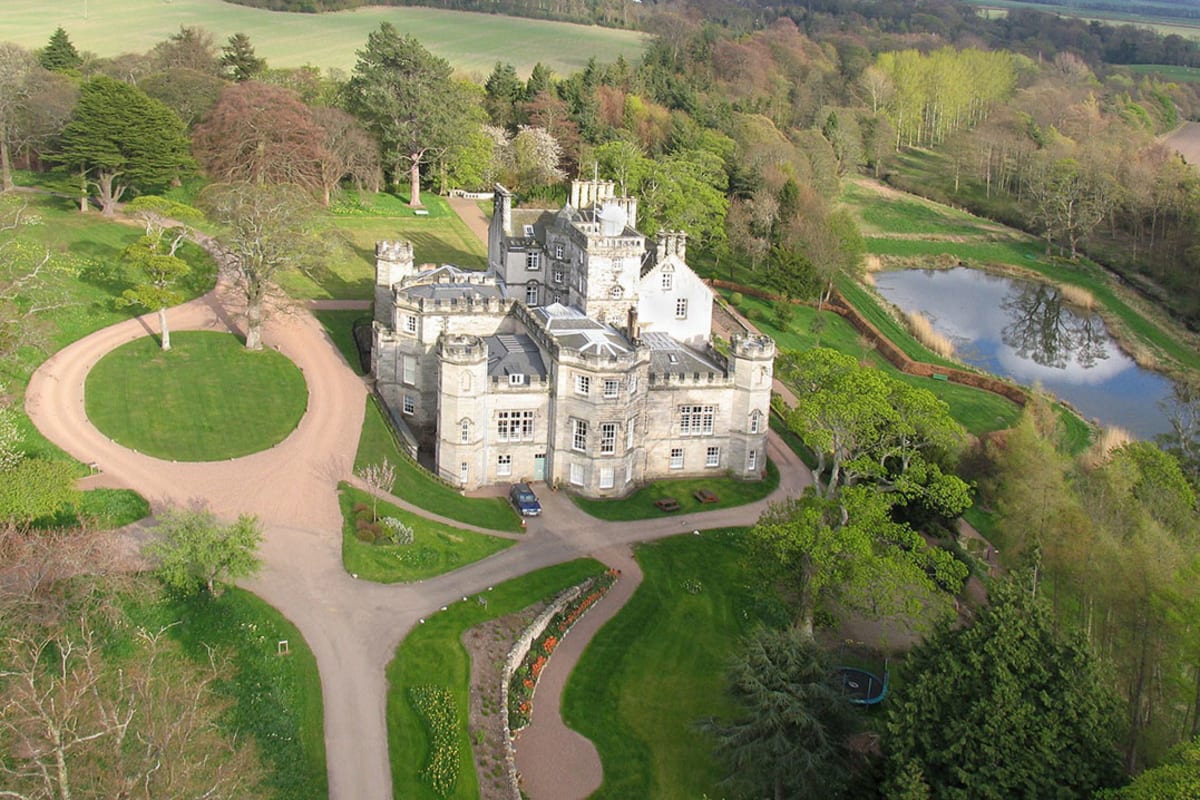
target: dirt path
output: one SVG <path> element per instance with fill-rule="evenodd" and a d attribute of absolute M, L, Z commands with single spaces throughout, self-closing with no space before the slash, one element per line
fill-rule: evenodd
<path fill-rule="evenodd" d="M 485 246 L 487 245 L 490 220 L 483 212 L 476 200 L 467 198 L 450 196 L 447 200 L 448 204 Z"/>

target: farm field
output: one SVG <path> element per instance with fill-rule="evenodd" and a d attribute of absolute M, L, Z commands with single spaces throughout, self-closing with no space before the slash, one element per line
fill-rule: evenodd
<path fill-rule="evenodd" d="M 1188 38 L 1195 39 L 1200 38 L 1200 23 L 1193 20 L 1162 17 L 1141 16 L 1137 12 L 1138 2 L 1129 2 L 1129 12 L 1107 12 L 1092 8 L 1082 8 L 1064 3 L 1056 3 L 1051 0 L 1043 3 L 1017 2 L 1010 0 L 967 0 L 967 2 L 978 7 L 983 14 L 992 18 L 1004 15 L 1008 9 L 1027 9 L 1068 16 L 1074 16 L 1087 21 L 1097 21 L 1115 25 L 1130 24 L 1152 29 L 1164 35 L 1176 34 Z"/>
<path fill-rule="evenodd" d="M 1165 143 L 1177 151 L 1192 165 L 1200 165 L 1200 123 L 1192 122 L 1186 122 L 1170 134 L 1164 139 Z"/>
<path fill-rule="evenodd" d="M 128 52 L 145 52 L 184 26 L 200 26 L 212 32 L 220 44 L 239 31 L 248 35 L 258 54 L 273 67 L 313 66 L 349 71 L 355 63 L 357 50 L 365 46 L 368 33 L 385 20 L 421 41 L 427 48 L 464 72 L 486 75 L 498 60 L 512 63 L 520 75 L 527 76 L 538 59 L 560 75 L 583 68 L 591 56 L 604 63 L 623 55 L 630 61 L 638 57 L 644 47 L 641 33 L 592 26 L 425 8 L 370 7 L 328 14 L 293 14 L 254 9 L 217 0 L 74 0 L 49 4 L 38 0 L 6 0 L 0 7 L 0 27 L 4 39 L 30 48 L 43 47 L 56 27 L 62 26 L 78 49 L 109 57 Z"/>

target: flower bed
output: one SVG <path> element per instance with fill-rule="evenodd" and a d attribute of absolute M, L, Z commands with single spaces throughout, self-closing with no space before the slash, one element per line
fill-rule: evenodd
<path fill-rule="evenodd" d="M 421 775 L 439 796 L 448 797 L 453 791 L 457 782 L 460 763 L 457 733 L 457 717 L 452 694 L 447 688 L 431 685 L 420 685 L 409 688 L 409 696 L 413 707 L 423 719 L 430 732 L 431 752 Z"/>
<path fill-rule="evenodd" d="M 508 725 L 510 731 L 516 732 L 528 725 L 531 717 L 532 703 L 538 680 L 550 657 L 565 635 L 590 607 L 603 597 L 616 580 L 619 574 L 616 570 L 610 570 L 588 583 L 549 618 L 540 634 L 532 641 L 519 666 L 513 670 L 509 683 L 508 700 Z"/>

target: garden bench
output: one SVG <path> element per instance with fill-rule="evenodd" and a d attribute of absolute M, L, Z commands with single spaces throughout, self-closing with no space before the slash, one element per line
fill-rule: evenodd
<path fill-rule="evenodd" d="M 719 501 L 719 496 L 707 489 L 701 489 L 696 491 L 693 495 L 696 500 L 702 504 L 715 503 Z"/>
<path fill-rule="evenodd" d="M 655 501 L 654 505 L 664 512 L 671 512 L 678 511 L 681 507 L 677 499 L 673 497 L 665 497 Z"/>

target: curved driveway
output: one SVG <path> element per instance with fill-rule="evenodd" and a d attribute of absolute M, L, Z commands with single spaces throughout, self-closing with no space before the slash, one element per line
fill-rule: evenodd
<path fill-rule="evenodd" d="M 545 493 L 543 517 L 533 520 L 518 545 L 447 575 L 414 584 L 389 586 L 356 581 L 341 565 L 341 521 L 336 492 L 337 481 L 350 478 L 363 415 L 366 383 L 353 373 L 312 315 L 302 310 L 276 316 L 267 323 L 263 342 L 291 358 L 304 372 L 309 388 L 308 411 L 292 435 L 270 450 L 226 462 L 175 463 L 139 454 L 111 442 L 88 421 L 84 412 L 84 383 L 89 369 L 108 351 L 157 327 L 151 317 L 119 323 L 71 344 L 44 363 L 32 377 L 25 402 L 30 417 L 45 436 L 84 463 L 93 463 L 105 473 L 105 484 L 133 487 L 157 505 L 203 503 L 225 519 L 252 512 L 264 523 L 263 571 L 246 585 L 295 622 L 316 656 L 322 684 L 330 796 L 342 800 L 381 800 L 392 796 L 386 732 L 386 667 L 400 641 L 418 619 L 453 601 L 529 571 L 624 544 L 672 535 L 701 526 L 709 528 L 752 523 L 766 506 L 766 500 L 744 507 L 630 523 L 603 523 L 584 514 L 560 493 Z M 205 329 L 234 331 L 235 299 L 220 285 L 216 291 L 168 312 L 172 330 Z M 808 471 L 772 434 L 768 450 L 784 476 L 774 499 L 797 493 L 807 482 Z"/>

